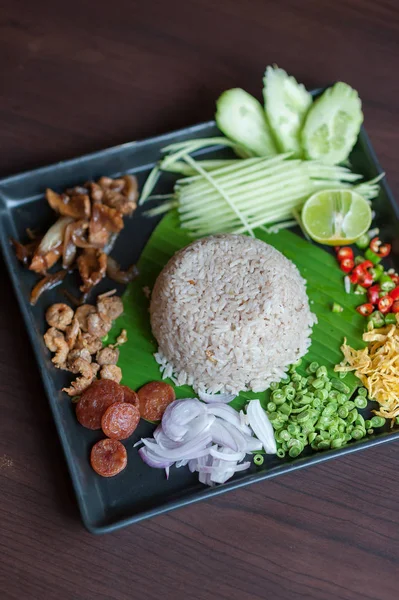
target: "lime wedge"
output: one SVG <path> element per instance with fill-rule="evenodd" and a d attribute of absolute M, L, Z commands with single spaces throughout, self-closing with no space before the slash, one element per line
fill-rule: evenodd
<path fill-rule="evenodd" d="M 370 205 L 362 196 L 354 191 L 342 190 L 324 190 L 316 193 L 307 200 L 302 211 L 302 219 L 304 228 L 312 239 L 322 244 L 331 245 L 344 245 L 353 243 L 370 228 L 372 217 Z"/>

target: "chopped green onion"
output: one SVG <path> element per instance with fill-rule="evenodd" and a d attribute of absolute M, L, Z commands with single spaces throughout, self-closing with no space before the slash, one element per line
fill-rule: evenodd
<path fill-rule="evenodd" d="M 367 398 L 364 396 L 358 395 L 354 400 L 355 406 L 360 409 L 366 408 L 367 404 Z"/>
<path fill-rule="evenodd" d="M 256 466 L 260 466 L 263 465 L 264 461 L 264 457 L 260 454 L 256 454 L 254 457 L 254 463 Z"/>
<path fill-rule="evenodd" d="M 316 372 L 316 376 L 319 378 L 323 376 L 323 375 L 327 375 L 327 368 L 323 365 L 319 367 Z"/>
<path fill-rule="evenodd" d="M 335 378 L 332 378 L 331 381 L 333 388 L 338 391 L 343 393 L 348 394 L 350 393 L 350 389 L 344 382 L 339 379 Z"/>
<path fill-rule="evenodd" d="M 371 420 L 371 426 L 375 428 L 378 428 L 383 426 L 384 424 L 385 426 L 386 419 L 382 417 L 378 416 L 373 416 Z"/>

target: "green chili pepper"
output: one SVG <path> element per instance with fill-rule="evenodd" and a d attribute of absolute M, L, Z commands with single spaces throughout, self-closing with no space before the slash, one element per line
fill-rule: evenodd
<path fill-rule="evenodd" d="M 344 419 L 348 416 L 349 412 L 346 406 L 339 406 L 337 412 L 339 416 L 340 417 Z"/>
<path fill-rule="evenodd" d="M 374 432 L 375 431 L 371 428 L 367 430 L 367 434 L 370 435 L 372 435 Z"/>
<path fill-rule="evenodd" d="M 345 379 L 347 375 L 347 372 L 343 371 L 339 371 L 338 373 L 338 377 L 341 379 Z"/>
<path fill-rule="evenodd" d="M 389 313 L 385 315 L 385 324 L 388 325 L 396 325 L 396 314 L 392 313 Z"/>
<path fill-rule="evenodd" d="M 367 292 L 366 288 L 365 288 L 360 285 L 356 285 L 355 289 L 354 290 L 354 294 L 359 295 L 365 295 Z"/>
<path fill-rule="evenodd" d="M 373 328 L 380 328 L 384 326 L 385 324 L 385 319 L 383 314 L 379 311 L 374 311 L 372 314 L 367 317 L 367 321 L 368 323 L 372 323 Z"/>
<path fill-rule="evenodd" d="M 276 411 L 276 404 L 273 402 L 269 402 L 266 407 L 268 412 L 271 413 Z"/>
<path fill-rule="evenodd" d="M 380 276 L 379 283 L 380 287 L 383 292 L 388 292 L 395 288 L 396 287 L 394 282 L 389 275 L 384 273 L 384 274 Z"/>
<path fill-rule="evenodd" d="M 344 308 L 339 304 L 335 302 L 332 305 L 332 309 L 331 309 L 333 313 L 339 313 L 343 312 Z"/>
<path fill-rule="evenodd" d="M 367 392 L 368 393 L 366 388 L 362 387 L 360 387 L 359 389 L 358 387 L 357 393 L 362 396 L 367 396 Z"/>
<path fill-rule="evenodd" d="M 381 261 L 381 257 L 380 257 L 369 248 L 367 248 L 367 250 L 365 252 L 365 259 L 369 260 L 375 265 L 379 264 Z"/>
<path fill-rule="evenodd" d="M 366 234 L 364 234 L 358 238 L 355 243 L 358 248 L 361 249 L 365 249 L 369 247 L 370 241 L 369 236 Z"/>
<path fill-rule="evenodd" d="M 369 419 L 367 420 L 365 420 L 365 425 L 366 429 L 370 429 L 372 425 L 371 424 L 371 420 Z"/>
<path fill-rule="evenodd" d="M 282 458 L 284 458 L 286 454 L 285 450 L 283 448 L 279 448 L 276 453 L 277 457 Z"/>
<path fill-rule="evenodd" d="M 384 273 L 384 269 L 382 265 L 378 264 L 371 268 L 369 269 L 369 273 L 372 275 L 373 279 L 373 281 L 377 282 L 380 278 L 383 273 Z"/>
<path fill-rule="evenodd" d="M 277 382 L 273 382 L 269 384 L 271 385 L 269 386 L 272 391 L 275 390 L 277 390 L 279 387 L 279 383 Z"/>

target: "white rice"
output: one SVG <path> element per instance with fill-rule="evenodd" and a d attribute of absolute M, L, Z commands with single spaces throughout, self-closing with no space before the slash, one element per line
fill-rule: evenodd
<path fill-rule="evenodd" d="M 164 378 L 171 376 L 177 385 L 190 384 L 197 391 L 236 393 L 249 390 L 257 392 L 267 389 L 271 382 L 278 381 L 284 376 L 287 367 L 305 354 L 310 344 L 311 329 L 317 318 L 310 312 L 305 283 L 294 264 L 273 247 L 259 240 L 242 235 L 229 235 L 213 236 L 198 240 L 176 253 L 161 272 L 153 289 L 150 308 L 152 330 L 159 346 L 156 358 Z"/>

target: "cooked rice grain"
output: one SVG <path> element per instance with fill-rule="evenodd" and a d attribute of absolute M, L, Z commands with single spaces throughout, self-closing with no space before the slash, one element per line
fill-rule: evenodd
<path fill-rule="evenodd" d="M 268 388 L 271 382 L 280 380 L 284 375 L 287 367 L 305 354 L 310 344 L 311 329 L 317 318 L 310 312 L 304 281 L 295 265 L 274 248 L 260 240 L 241 235 L 217 235 L 198 240 L 176 253 L 162 270 L 153 289 L 150 308 L 152 330 L 160 348 L 155 356 L 159 364 L 164 378 L 171 376 L 177 385 L 190 384 L 197 391 L 237 393 L 244 390 L 262 391 Z"/>

